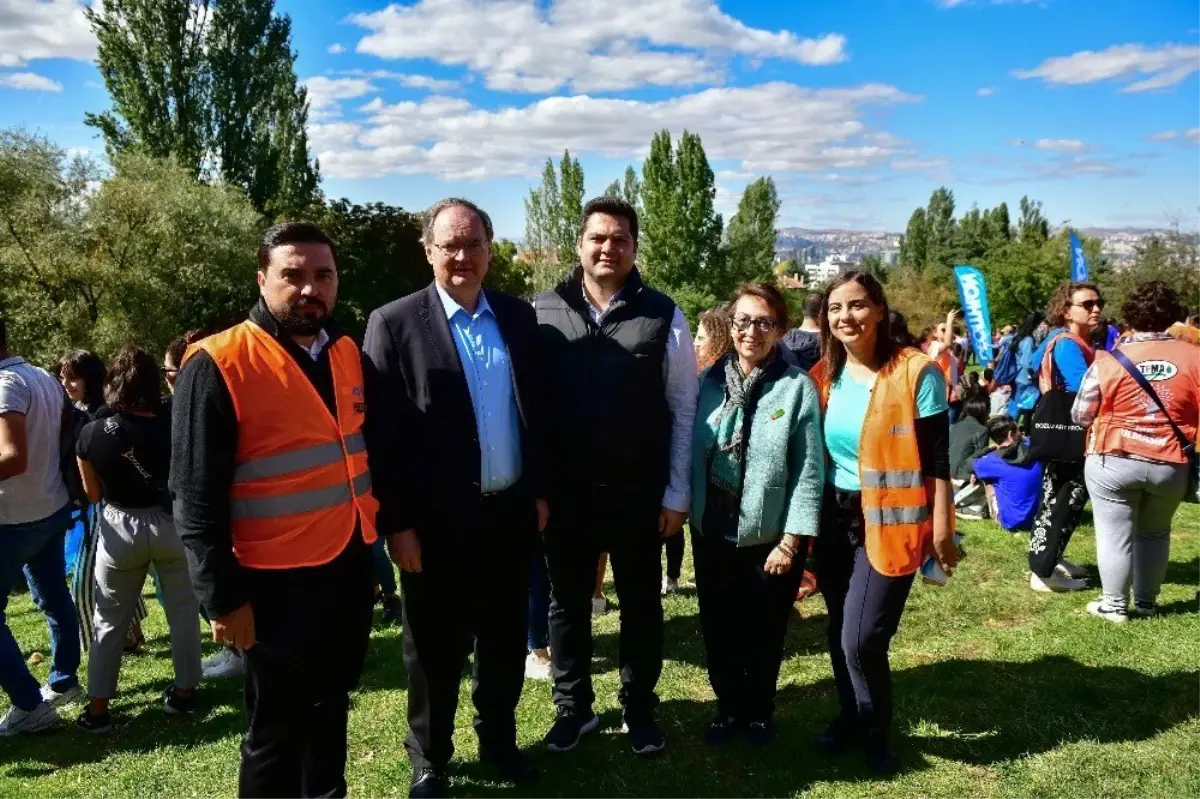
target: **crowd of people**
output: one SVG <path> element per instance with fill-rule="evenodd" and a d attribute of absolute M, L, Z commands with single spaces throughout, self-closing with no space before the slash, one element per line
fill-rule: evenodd
<path fill-rule="evenodd" d="M 494 235 L 488 214 L 466 199 L 441 200 L 424 215 L 423 241 L 434 282 L 371 313 L 362 349 L 333 320 L 339 278 L 336 243 L 309 222 L 269 228 L 257 253 L 259 300 L 242 324 L 205 337 L 194 331 L 172 342 L 162 362 L 134 346 L 122 347 L 107 367 L 92 353 L 68 352 L 54 376 L 10 352 L 0 317 L 0 610 L 22 575 L 51 629 L 52 664 L 46 686 L 35 681 L 6 622 L 0 625 L 0 681 L 11 702 L 0 735 L 37 732 L 60 722 L 59 709 L 86 699 L 76 726 L 94 734 L 110 730 L 122 655 L 141 644 L 142 586 L 151 574 L 169 626 L 174 678 L 161 699 L 166 714 L 193 713 L 202 679 L 243 676 L 246 717 L 238 789 L 241 796 L 344 796 L 349 698 L 363 671 L 375 604 L 402 627 L 413 797 L 444 794 L 462 671 L 471 655 L 479 755 L 509 781 L 532 781 L 539 769 L 517 743 L 515 711 L 526 676 L 552 680 L 556 719 L 543 738 L 547 752 L 573 751 L 599 725 L 592 682 L 592 615 L 602 611 L 605 562 L 610 564 L 620 608 L 619 697 L 631 752 L 650 756 L 668 745 L 655 713 L 663 655 L 663 595 L 678 590 L 688 521 L 705 661 L 717 708 L 704 740 L 717 747 L 740 735 L 756 746 L 770 743 L 784 640 L 794 603 L 818 587 L 828 608 L 829 651 L 839 708 L 816 745 L 831 755 L 857 749 L 878 774 L 895 771 L 889 650 L 916 576 L 944 583 L 961 558 L 955 518 L 993 518 L 1006 529 L 1027 532 L 1034 590 L 1082 590 L 1087 572 L 1063 557 L 1087 499 L 1093 501 L 1102 594 L 1087 610 L 1112 622 L 1153 614 L 1167 563 L 1171 517 L 1185 496 L 1195 498 L 1195 439 L 1200 416 L 1199 336 L 1171 288 L 1157 281 L 1138 287 L 1123 306 L 1120 336 L 1099 335 L 1104 298 L 1091 283 L 1065 283 L 1041 313 L 997 333 L 995 361 L 973 368 L 953 310 L 939 326 L 914 337 L 875 276 L 853 270 L 805 299 L 798 325 L 781 290 L 766 282 L 740 286 L 727 304 L 701 314 L 695 335 L 674 300 L 644 283 L 636 267 L 638 216 L 628 202 L 604 196 L 582 209 L 576 267 L 531 303 L 483 287 Z M 68 588 L 63 540 L 75 517 L 86 531 Z M 201 663 L 202 618 L 222 650 Z M 87 650 L 86 695 L 77 677 Z"/>

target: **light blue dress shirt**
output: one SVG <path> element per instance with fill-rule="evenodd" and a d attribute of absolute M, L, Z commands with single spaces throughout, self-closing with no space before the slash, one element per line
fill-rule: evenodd
<path fill-rule="evenodd" d="M 475 415 L 481 455 L 481 491 L 486 494 L 504 490 L 516 484 L 522 475 L 522 459 L 519 418 L 508 351 L 497 321 L 484 293 L 480 293 L 475 313 L 471 315 L 438 285 L 437 290 L 444 308 L 466 380 Z"/>

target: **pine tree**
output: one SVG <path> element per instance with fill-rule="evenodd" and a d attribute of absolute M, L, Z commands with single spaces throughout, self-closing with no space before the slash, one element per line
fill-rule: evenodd
<path fill-rule="evenodd" d="M 669 277 L 670 265 L 679 258 L 681 247 L 681 206 L 679 198 L 680 183 L 669 131 L 663 130 L 653 137 L 647 157 L 643 163 L 641 188 L 642 212 L 640 222 L 639 265 L 651 282 L 660 282 Z"/>

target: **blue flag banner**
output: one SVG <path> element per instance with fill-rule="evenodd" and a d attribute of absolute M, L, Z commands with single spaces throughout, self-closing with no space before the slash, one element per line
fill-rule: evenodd
<path fill-rule="evenodd" d="M 960 302 L 971 343 L 979 363 L 985 365 L 991 363 L 994 359 L 989 302 L 984 275 L 977 267 L 966 265 L 959 265 L 954 268 Z"/>
<path fill-rule="evenodd" d="M 1088 280 L 1088 265 L 1082 245 L 1076 233 L 1072 230 L 1070 233 L 1070 247 L 1071 281 L 1083 282 Z"/>

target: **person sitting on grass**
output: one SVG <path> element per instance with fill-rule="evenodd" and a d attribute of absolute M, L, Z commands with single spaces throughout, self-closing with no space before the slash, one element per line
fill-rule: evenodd
<path fill-rule="evenodd" d="M 991 515 L 1006 531 L 1013 532 L 1030 530 L 1038 508 L 1043 465 L 1030 457 L 1028 439 L 1022 439 L 1017 423 L 1009 415 L 991 419 L 987 426 L 987 433 L 995 449 L 974 461 L 974 477 L 985 486 Z"/>
<path fill-rule="evenodd" d="M 987 508 L 983 487 L 976 482 L 972 473 L 975 460 L 989 452 L 987 425 L 989 404 L 985 396 L 973 393 L 963 404 L 961 418 L 951 427 L 949 435 L 949 447 L 952 481 L 955 491 L 955 509 L 959 518 L 977 520 L 985 518 Z"/>

